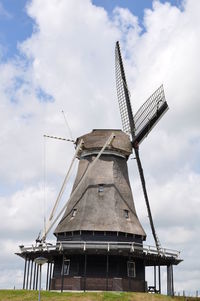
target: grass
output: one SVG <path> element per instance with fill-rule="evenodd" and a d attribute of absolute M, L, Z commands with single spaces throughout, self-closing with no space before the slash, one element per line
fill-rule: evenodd
<path fill-rule="evenodd" d="M 200 298 L 190 297 L 171 297 L 163 295 L 143 293 L 118 292 L 65 292 L 61 293 L 59 292 L 55 292 L 41 291 L 41 301 L 100 301 L 200 301 Z M 38 301 L 38 291 L 14 290 L 0 290 L 0 301 L 7 301 L 11 300 L 16 301 Z"/>

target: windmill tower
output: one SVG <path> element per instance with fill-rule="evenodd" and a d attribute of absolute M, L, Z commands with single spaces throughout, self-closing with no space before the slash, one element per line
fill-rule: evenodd
<path fill-rule="evenodd" d="M 42 239 L 35 245 L 31 247 L 21 246 L 19 255 L 25 259 L 24 279 L 23 288 L 30 289 L 37 289 L 38 277 L 38 268 L 34 259 L 40 255 L 48 259 L 46 289 L 61 290 L 90 290 L 139 291 L 144 292 L 148 290 L 148 286 L 145 277 L 145 266 L 154 266 L 154 285 L 149 288 L 155 292 L 161 292 L 160 267 L 167 266 L 167 290 L 169 295 L 173 295 L 173 265 L 177 265 L 181 261 L 177 251 L 169 251 L 161 247 L 155 231 L 146 188 L 144 175 L 139 155 L 139 145 L 152 128 L 168 108 L 164 95 L 163 87 L 159 88 L 144 104 L 133 117 L 119 45 L 117 41 L 115 54 L 116 62 L 116 77 L 118 97 L 124 131 L 113 129 L 97 129 L 76 139 L 76 151 L 73 161 L 77 157 L 79 161 L 78 170 L 71 194 L 65 205 L 53 221 L 54 212 L 65 187 L 64 182 L 49 220 L 49 224 L 43 235 Z M 142 243 L 146 240 L 146 235 L 139 220 L 136 212 L 128 175 L 127 161 L 133 150 L 136 158 L 153 235 L 156 247 L 146 246 Z M 46 236 L 59 219 L 59 222 L 54 231 L 57 241 L 54 246 L 46 244 Z M 158 281 L 156 281 L 156 272 L 158 268 Z"/>

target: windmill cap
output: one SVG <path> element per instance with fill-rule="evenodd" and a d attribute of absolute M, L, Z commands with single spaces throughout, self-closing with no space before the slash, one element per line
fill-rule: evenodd
<path fill-rule="evenodd" d="M 98 151 L 102 149 L 106 142 L 108 140 L 112 133 L 114 134 L 114 138 L 111 143 L 107 148 L 106 146 L 106 150 L 113 151 L 127 157 L 132 153 L 132 147 L 130 139 L 128 135 L 121 130 L 117 129 L 94 129 L 93 131 L 80 137 L 76 139 L 76 144 L 77 146 L 80 142 L 82 138 L 83 141 L 83 145 L 82 152 Z"/>

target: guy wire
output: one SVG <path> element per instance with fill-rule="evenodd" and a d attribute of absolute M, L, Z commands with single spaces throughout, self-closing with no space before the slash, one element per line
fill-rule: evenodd
<path fill-rule="evenodd" d="M 46 232 L 46 137 L 44 136 L 43 153 L 43 162 L 44 160 L 43 166 L 44 170 L 43 171 L 43 199 L 44 197 L 43 204 L 43 212 L 44 226 L 45 234 Z"/>
<path fill-rule="evenodd" d="M 65 122 L 66 125 L 69 132 L 69 133 L 71 140 L 74 140 L 72 135 L 72 131 L 71 130 L 68 122 L 67 121 L 67 120 L 64 110 L 60 111 L 62 112 Z"/>

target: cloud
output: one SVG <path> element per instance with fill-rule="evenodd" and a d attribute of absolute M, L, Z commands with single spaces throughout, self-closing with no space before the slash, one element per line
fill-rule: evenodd
<path fill-rule="evenodd" d="M 121 124 L 116 96 L 114 72 L 114 45 L 116 40 L 120 39 L 128 83 L 131 93 L 134 112 L 160 84 L 164 83 L 165 93 L 170 109 L 142 144 L 140 151 L 146 178 L 156 228 L 163 246 L 183 250 L 184 263 L 176 268 L 177 278 L 176 286 L 180 289 L 197 290 L 196 278 L 199 274 L 197 268 L 199 244 L 196 240 L 199 232 L 199 194 L 198 189 L 200 176 L 199 153 L 200 149 L 199 122 L 200 103 L 198 97 L 200 93 L 199 82 L 199 57 L 200 45 L 199 38 L 200 30 L 198 13 L 200 4 L 193 0 L 184 1 L 181 8 L 157 1 L 153 1 L 153 8 L 145 10 L 142 30 L 136 17 L 128 9 L 116 8 L 110 17 L 103 8 L 92 5 L 91 1 L 45 1 L 34 0 L 28 3 L 27 12 L 35 24 L 32 35 L 19 45 L 19 57 L 0 64 L 0 98 L 1 138 L 0 155 L 2 159 L 0 169 L 0 177 L 3 187 L 1 193 L 2 236 L 6 234 L 11 239 L 2 245 L 4 258 L 11 258 L 15 245 L 21 242 L 30 243 L 38 233 L 43 223 L 43 215 L 41 211 L 43 196 L 44 160 L 46 164 L 46 204 L 48 212 L 61 184 L 74 152 L 73 145 L 59 141 L 44 139 L 42 134 L 47 134 L 69 138 L 69 132 L 66 128 L 61 111 L 64 110 L 74 138 L 90 131 L 94 128 L 120 128 Z M 152 242 L 147 215 L 137 171 L 135 160 L 129 160 L 130 175 L 137 211 L 148 234 L 148 243 Z M 0 286 L 4 288 L 7 282 L 12 287 L 14 282 L 0 278 Z M 22 265 L 19 260 L 16 268 L 20 280 Z M 70 194 L 71 180 L 67 193 Z M 4 275 L 10 275 L 8 270 Z M 44 145 L 46 150 L 44 157 Z"/>

